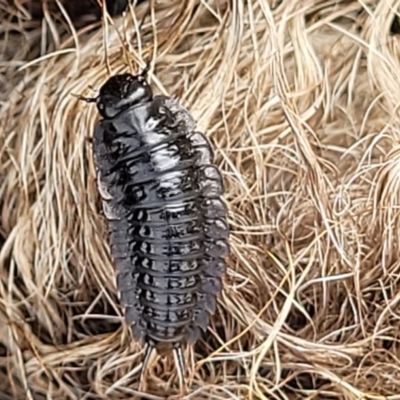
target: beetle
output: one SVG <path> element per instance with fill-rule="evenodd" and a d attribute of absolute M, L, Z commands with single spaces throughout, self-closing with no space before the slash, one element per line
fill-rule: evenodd
<path fill-rule="evenodd" d="M 145 345 L 145 354 L 140 377 L 141 382 L 153 349 L 159 354 L 175 353 L 181 387 L 184 383 L 185 367 L 182 348 L 194 344 L 208 327 L 211 315 L 215 314 L 217 299 L 222 289 L 222 281 L 226 271 L 226 260 L 230 251 L 229 241 L 230 229 L 227 219 L 228 209 L 223 199 L 224 185 L 222 174 L 214 161 L 214 154 L 210 142 L 204 134 L 197 131 L 193 116 L 175 99 L 167 96 L 155 95 L 147 79 L 149 68 L 147 65 L 139 75 L 124 73 L 112 76 L 102 86 L 97 97 L 79 97 L 89 103 L 95 103 L 101 118 L 95 126 L 92 145 L 97 184 L 105 217 L 108 222 L 109 239 L 119 297 L 125 311 L 125 320 L 130 327 L 134 338 Z"/>

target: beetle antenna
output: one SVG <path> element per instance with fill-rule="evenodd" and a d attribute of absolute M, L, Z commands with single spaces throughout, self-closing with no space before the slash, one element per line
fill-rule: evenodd
<path fill-rule="evenodd" d="M 98 97 L 87 97 L 80 95 L 76 95 L 78 94 L 71 93 L 71 95 L 75 97 L 79 100 L 84 101 L 87 103 L 93 103 L 97 102 Z"/>
<path fill-rule="evenodd" d="M 140 74 L 140 76 L 141 76 L 146 79 L 147 77 L 147 75 L 150 69 L 150 63 L 146 62 L 145 65 L 145 66 Z"/>

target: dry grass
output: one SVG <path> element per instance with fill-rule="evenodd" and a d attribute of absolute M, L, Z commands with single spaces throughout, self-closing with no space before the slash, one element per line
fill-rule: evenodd
<path fill-rule="evenodd" d="M 143 355 L 141 347 L 131 340 L 128 327 L 123 324 L 95 182 L 91 151 L 84 138 L 90 135 L 97 117 L 95 109 L 77 101 L 71 93 L 90 95 L 107 79 L 107 59 L 113 73 L 128 69 L 121 38 L 128 37 L 130 62 L 135 71 L 150 56 L 156 64 L 151 79 L 160 92 L 180 96 L 211 139 L 226 180 L 232 230 L 232 251 L 225 288 L 208 334 L 194 348 L 190 399 L 400 399 L 400 346 L 399 342 L 400 258 L 400 112 L 400 37 L 388 33 L 400 1 L 258 0 L 241 1 L 159 0 L 151 18 L 146 19 L 139 36 L 135 28 L 149 6 L 142 3 L 133 14 L 90 32 L 71 32 L 57 38 L 58 25 L 50 17 L 29 36 L 20 29 L 25 38 L 0 64 L 5 76 L 1 111 L 1 229 L 6 240 L 0 254 L 0 389 L 18 399 L 128 399 L 134 396 Z M 153 361 L 149 371 L 149 393 L 144 399 L 161 399 L 178 391 L 173 357 Z M 0 29 L 7 32 L 19 22 L 4 22 Z M 40 54 L 32 55 L 32 43 L 40 44 Z M 1 42 L 11 46 L 7 34 Z"/>

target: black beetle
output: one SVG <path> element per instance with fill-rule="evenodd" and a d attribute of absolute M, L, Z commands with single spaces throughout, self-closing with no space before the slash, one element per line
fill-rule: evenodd
<path fill-rule="evenodd" d="M 210 143 L 205 135 L 195 130 L 195 123 L 189 112 L 175 99 L 165 96 L 155 96 L 147 80 L 148 66 L 139 75 L 126 73 L 110 77 L 101 88 L 97 97 L 79 99 L 95 103 L 102 118 L 96 125 L 92 142 L 98 189 L 102 199 L 104 213 L 108 222 L 110 246 L 117 277 L 117 287 L 121 301 L 125 309 L 125 317 L 132 330 L 134 338 L 146 345 L 141 381 L 153 348 L 161 355 L 173 351 L 178 361 L 179 376 L 182 386 L 184 373 L 183 347 L 195 343 L 201 332 L 207 329 L 210 316 L 215 312 L 217 297 L 221 290 L 229 248 L 229 226 L 227 220 L 227 208 L 222 198 L 224 187 L 221 173 L 214 163 L 214 156 Z"/>

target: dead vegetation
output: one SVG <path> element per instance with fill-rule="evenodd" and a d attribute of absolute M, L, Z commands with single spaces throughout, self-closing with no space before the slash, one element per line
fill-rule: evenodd
<path fill-rule="evenodd" d="M 153 61 L 152 82 L 159 92 L 180 96 L 211 139 L 225 177 L 232 229 L 232 252 L 224 291 L 210 329 L 196 347 L 192 355 L 190 399 L 383 399 L 400 399 L 399 323 L 400 263 L 400 133 L 399 97 L 400 89 L 399 38 L 394 18 L 400 1 L 232 0 L 158 0 L 151 14 L 146 2 L 104 25 L 76 29 L 69 23 L 56 23 L 51 13 L 28 32 L 23 18 L 2 18 L 1 44 L 7 51 L 0 64 L 3 76 L 0 114 L 1 138 L 1 234 L 6 238 L 0 254 L 0 390 L 15 399 L 133 399 L 143 355 L 141 347 L 131 340 L 128 326 L 123 325 L 95 182 L 90 148 L 84 139 L 91 134 L 97 115 L 95 109 L 77 101 L 73 94 L 91 95 L 108 78 L 107 66 L 114 73 L 140 69 L 149 58 Z M 173 357 L 154 361 L 149 371 L 149 394 L 142 399 L 161 399 L 178 392 Z M 137 28 L 146 13 L 140 33 Z"/>

